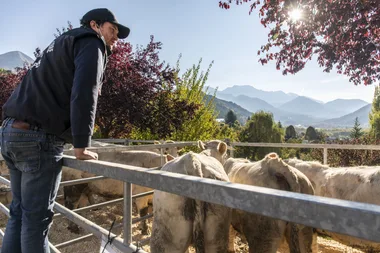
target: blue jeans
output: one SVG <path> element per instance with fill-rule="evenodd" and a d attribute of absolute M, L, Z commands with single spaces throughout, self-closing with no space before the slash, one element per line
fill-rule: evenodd
<path fill-rule="evenodd" d="M 49 253 L 50 251 L 48 244 L 48 232 L 52 222 L 54 201 L 56 197 L 61 177 L 63 149 L 64 142 L 54 135 L 48 134 L 41 130 L 25 130 L 12 128 L 13 119 L 8 118 L 3 122 L 3 126 L 1 130 L 1 152 L 9 169 L 11 182 L 11 189 L 13 197 L 10 207 L 10 217 L 7 224 L 2 246 L 2 253 Z"/>

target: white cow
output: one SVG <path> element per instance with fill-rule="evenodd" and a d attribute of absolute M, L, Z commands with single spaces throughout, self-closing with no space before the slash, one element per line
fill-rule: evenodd
<path fill-rule="evenodd" d="M 218 253 L 227 252 L 230 215 L 230 209 L 226 207 L 205 202 L 161 191 L 156 190 L 154 196 L 153 202 L 154 206 L 154 217 L 150 247 L 152 253 L 182 253 L 187 252 L 189 245 L 193 245 L 197 252 Z M 199 154 L 192 152 L 187 153 L 169 162 L 162 167 L 162 171 L 172 172 L 204 178 L 210 178 L 223 181 L 229 181 L 222 165 L 227 149 L 226 143 L 219 141 L 210 141 L 205 145 L 199 141 L 199 147 L 204 150 Z"/>
<path fill-rule="evenodd" d="M 106 196 L 114 198 L 123 196 L 123 183 L 124 182 L 112 179 L 104 179 L 102 180 L 92 181 L 86 184 L 70 186 L 64 188 L 65 204 L 69 209 L 74 209 L 86 206 L 90 204 L 94 204 L 94 195 Z M 138 167 L 151 168 L 158 167 L 175 158 L 170 155 L 164 155 L 162 158 L 160 154 L 149 151 L 126 151 L 115 153 L 111 153 L 107 152 L 99 154 L 99 160 L 130 165 Z M 85 172 L 65 167 L 63 166 L 62 181 L 91 177 L 96 175 Z M 133 199 L 140 216 L 145 216 L 149 211 L 149 207 L 152 202 L 152 195 L 149 195 L 135 199 Z M 133 195 L 153 190 L 154 189 L 132 184 L 132 193 Z M 141 228 L 143 234 L 147 234 L 148 232 L 146 221 L 142 221 Z M 76 231 L 75 227 L 72 228 Z"/>
<path fill-rule="evenodd" d="M 331 168 L 316 161 L 304 161 L 294 158 L 285 160 L 289 165 L 293 166 L 305 174 L 311 181 L 315 189 L 315 194 L 320 196 L 346 200 L 380 205 L 380 183 L 380 167 L 371 167 L 367 166 L 349 167 Z M 376 243 L 369 241 L 345 235 L 324 231 L 318 229 L 318 231 L 331 237 L 335 240 L 347 245 L 371 252 L 380 250 L 380 243 Z"/>
<path fill-rule="evenodd" d="M 178 157 L 178 153 L 179 151 L 177 147 L 168 147 L 163 149 L 163 154 L 169 154 L 174 157 Z M 168 141 L 164 141 L 162 144 L 170 144 L 175 143 L 175 142 L 171 140 L 166 140 Z M 160 149 L 154 149 L 150 151 L 152 151 L 160 154 L 161 153 Z M 161 144 L 159 141 L 154 141 L 154 144 Z"/>
<path fill-rule="evenodd" d="M 312 228 L 299 225 L 280 220 L 235 209 L 232 210 L 232 226 L 246 238 L 249 246 L 249 252 L 262 253 L 275 253 L 284 237 L 286 237 L 291 253 L 306 253 L 317 252 L 317 238 Z M 314 190 L 310 182 L 305 175 L 284 163 L 276 153 L 270 153 L 263 159 L 257 162 L 250 162 L 249 160 L 237 158 L 229 158 L 224 165 L 225 170 L 231 182 L 269 188 L 314 195 Z M 229 252 L 234 252 L 234 238 L 233 231 L 231 231 L 229 247 Z"/>

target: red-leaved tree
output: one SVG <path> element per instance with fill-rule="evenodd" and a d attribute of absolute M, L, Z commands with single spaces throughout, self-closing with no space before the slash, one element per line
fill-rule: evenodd
<path fill-rule="evenodd" d="M 177 70 L 166 65 L 159 58 L 158 54 L 161 47 L 161 42 L 154 42 L 153 35 L 150 41 L 146 47 L 138 47 L 133 51 L 131 45 L 127 42 L 123 41 L 119 41 L 113 50 L 113 54 L 110 56 L 105 73 L 105 78 L 98 101 L 96 121 L 101 137 L 105 138 L 110 137 L 117 138 L 126 136 L 135 128 L 144 131 L 146 130 L 160 138 L 165 138 L 171 134 L 176 130 L 180 130 L 184 121 L 191 119 L 200 105 L 184 100 L 177 92 L 174 86 L 177 80 L 178 76 Z M 28 68 L 26 65 L 23 69 L 19 69 L 16 73 L 5 71 L 0 71 L 0 102 L 2 106 L 25 74 Z M 41 55 L 41 51 L 38 47 L 34 53 L 36 58 Z M 58 35 L 72 28 L 70 25 L 66 30 L 63 28 L 61 33 L 57 28 Z"/>
<path fill-rule="evenodd" d="M 154 42 L 153 35 L 149 43 L 146 47 L 138 47 L 134 52 L 128 42 L 121 41 L 117 43 L 109 60 L 105 74 L 106 79 L 102 87 L 101 95 L 99 98 L 96 121 L 102 137 L 111 137 L 118 138 L 127 135 L 135 126 L 141 130 L 147 130 L 163 139 L 168 136 L 176 129 L 180 129 L 183 121 L 191 118 L 199 105 L 193 103 L 189 103 L 176 95 L 175 87 L 174 87 L 177 76 L 176 70 L 161 62 L 158 55 L 159 49 L 161 49 L 161 42 Z"/>
<path fill-rule="evenodd" d="M 26 66 L 22 68 L 17 68 L 15 72 L 7 71 L 0 71 L 0 122 L 2 122 L 2 107 L 5 103 L 13 91 L 26 73 L 28 68 Z"/>
<path fill-rule="evenodd" d="M 259 14 L 262 26 L 271 28 L 268 34 L 268 43 L 262 46 L 258 54 L 265 53 L 264 57 L 259 60 L 264 64 L 275 59 L 277 70 L 283 69 L 283 75 L 289 73 L 293 74 L 303 69 L 307 61 L 316 55 L 319 64 L 326 72 L 330 72 L 335 65 L 339 74 L 347 75 L 354 84 L 364 83 L 365 85 L 375 83 L 380 80 L 380 4 L 379 0 L 257 0 L 231 0 L 218 2 L 221 8 L 229 9 L 232 2 L 239 4 L 246 2 L 251 2 L 250 14 L 255 8 L 259 8 Z"/>

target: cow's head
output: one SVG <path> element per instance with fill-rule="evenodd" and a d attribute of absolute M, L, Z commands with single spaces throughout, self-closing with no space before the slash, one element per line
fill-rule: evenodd
<path fill-rule="evenodd" d="M 163 153 L 165 154 L 169 154 L 174 157 L 178 157 L 178 152 L 180 151 L 177 147 L 174 146 L 170 147 L 164 148 Z M 170 140 L 165 141 L 161 143 L 161 142 L 156 140 L 155 139 L 154 144 L 170 144 L 175 143 L 174 141 Z"/>
<path fill-rule="evenodd" d="M 207 142 L 206 144 L 199 140 L 198 143 L 198 147 L 203 151 L 200 153 L 203 153 L 213 157 L 223 164 L 224 164 L 226 158 L 227 150 L 227 145 L 225 142 L 218 140 L 212 140 Z"/>

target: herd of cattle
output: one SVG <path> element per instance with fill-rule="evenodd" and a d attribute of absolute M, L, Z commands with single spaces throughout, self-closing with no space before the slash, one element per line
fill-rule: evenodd
<path fill-rule="evenodd" d="M 318 252 L 317 233 L 323 233 L 344 244 L 370 252 L 380 252 L 380 244 L 331 232 L 318 230 L 305 226 L 229 208 L 161 191 L 155 190 L 153 195 L 136 199 L 135 204 L 141 216 L 145 216 L 153 205 L 153 225 L 151 233 L 150 248 L 152 253 L 186 253 L 190 244 L 199 252 L 211 253 L 224 252 L 234 252 L 234 238 L 237 232 L 247 241 L 250 253 L 274 253 L 284 239 L 288 242 L 290 253 L 305 253 Z M 109 161 L 141 167 L 150 168 L 163 166 L 160 170 L 199 177 L 295 192 L 380 205 L 380 167 L 363 167 L 331 168 L 318 162 L 306 162 L 295 158 L 282 160 L 276 153 L 269 153 L 261 161 L 250 161 L 246 159 L 227 157 L 227 144 L 217 139 L 206 143 L 198 140 L 198 147 L 203 151 L 199 153 L 189 152 L 179 156 L 176 148 L 167 149 L 162 161 L 159 151 L 127 151 L 116 153 L 110 156 L 105 153 L 99 153 L 99 160 Z M 90 181 L 86 185 L 65 187 L 65 204 L 71 208 L 79 208 L 93 203 L 93 195 L 101 195 L 111 197 L 123 197 L 123 182 L 111 179 Z M 62 181 L 90 177 L 95 175 L 85 172 L 63 167 Z M 154 190 L 143 186 L 133 185 L 132 190 L 133 195 L 144 192 Z M 146 223 L 142 223 L 141 228 L 144 234 L 148 233 Z"/>

